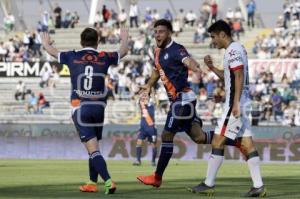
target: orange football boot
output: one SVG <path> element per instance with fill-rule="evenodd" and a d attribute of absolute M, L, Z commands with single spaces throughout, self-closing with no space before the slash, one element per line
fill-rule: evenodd
<path fill-rule="evenodd" d="M 86 183 L 86 184 L 79 187 L 80 191 L 83 192 L 98 192 L 97 183 L 91 182 L 90 182 Z"/>
<path fill-rule="evenodd" d="M 154 172 L 154 174 L 147 176 L 138 176 L 137 179 L 141 182 L 146 185 L 153 185 L 151 186 L 155 187 L 159 188 L 161 186 L 162 182 L 162 177 L 157 175 Z"/>

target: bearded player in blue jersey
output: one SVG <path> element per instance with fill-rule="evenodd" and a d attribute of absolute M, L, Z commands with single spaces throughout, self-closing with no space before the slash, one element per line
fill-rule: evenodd
<path fill-rule="evenodd" d="M 92 28 L 85 28 L 81 34 L 81 43 L 82 49 L 77 51 L 60 52 L 53 46 L 48 33 L 41 33 L 42 43 L 47 53 L 56 58 L 57 58 L 59 63 L 65 64 L 69 67 L 71 79 L 71 96 L 72 114 L 72 118 L 81 140 L 85 147 L 89 155 L 89 162 L 90 182 L 80 187 L 80 190 L 84 192 L 98 192 L 97 183 L 99 174 L 105 183 L 105 194 L 113 194 L 116 189 L 116 185 L 111 179 L 104 159 L 99 150 L 99 141 L 102 137 L 102 132 L 106 102 L 105 76 L 107 75 L 107 72 L 110 65 L 118 65 L 120 58 L 124 57 L 128 51 L 128 29 L 124 28 L 121 28 L 120 37 L 120 48 L 118 52 L 106 52 L 97 50 L 99 39 L 98 32 Z"/>
<path fill-rule="evenodd" d="M 195 108 L 196 102 L 196 95 L 189 86 L 188 80 L 188 70 L 191 70 L 195 72 L 199 72 L 199 64 L 190 56 L 185 47 L 173 41 L 171 37 L 173 30 L 172 25 L 168 20 L 160 19 L 155 22 L 154 27 L 154 33 L 157 46 L 155 50 L 155 67 L 153 68 L 151 76 L 146 85 L 142 86 L 141 93 L 140 91 L 141 96 L 149 95 L 151 89 L 160 78 L 163 83 L 171 103 L 164 128 L 161 137 L 162 142 L 159 159 L 154 174 L 147 176 L 138 176 L 137 179 L 146 185 L 150 185 L 156 187 L 160 187 L 162 182 L 162 177 L 164 172 L 173 153 L 173 141 L 177 132 L 186 132 L 193 141 L 198 144 L 210 144 L 214 134 L 213 130 L 206 132 L 202 130 L 202 121 L 197 115 Z M 233 139 L 224 144 L 234 146 L 237 144 Z"/>
<path fill-rule="evenodd" d="M 154 25 L 154 33 L 157 46 L 155 50 L 155 66 L 153 69 L 152 74 L 146 85 L 142 86 L 141 95 L 149 95 L 151 89 L 159 79 L 161 79 L 167 92 L 169 99 L 171 103 L 164 129 L 161 136 L 162 141 L 160 154 L 155 173 L 148 176 L 140 176 L 136 178 L 146 185 L 151 185 L 158 188 L 162 182 L 162 177 L 165 169 L 173 153 L 173 140 L 176 133 L 184 131 L 190 136 L 193 141 L 199 144 L 207 143 L 207 144 L 211 143 L 211 138 L 214 132 L 204 132 L 202 129 L 202 122 L 200 118 L 198 118 L 195 108 L 196 102 L 196 96 L 189 86 L 188 80 L 188 70 L 191 70 L 195 72 L 199 71 L 199 64 L 190 56 L 185 47 L 173 41 L 171 37 L 173 29 L 171 24 L 168 20 L 160 19 Z"/>

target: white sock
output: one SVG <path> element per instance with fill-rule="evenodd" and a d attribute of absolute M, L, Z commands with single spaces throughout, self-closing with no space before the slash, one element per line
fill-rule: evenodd
<path fill-rule="evenodd" d="M 260 167 L 260 159 L 257 155 L 256 157 L 250 158 L 247 162 L 250 173 L 253 183 L 253 187 L 258 188 L 262 186 L 263 186 L 262 177 L 261 178 Z"/>
<path fill-rule="evenodd" d="M 208 161 L 208 166 L 207 173 L 205 181 L 205 184 L 209 186 L 214 186 L 215 182 L 215 179 L 218 171 L 224 159 L 224 156 L 217 155 L 211 154 L 211 155 Z"/>

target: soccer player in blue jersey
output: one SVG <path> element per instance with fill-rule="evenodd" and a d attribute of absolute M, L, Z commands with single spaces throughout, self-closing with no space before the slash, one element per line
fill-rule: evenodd
<path fill-rule="evenodd" d="M 155 127 L 155 106 L 153 102 L 153 101 L 146 96 L 142 96 L 139 100 L 139 105 L 141 112 L 140 129 L 139 129 L 137 141 L 136 146 L 136 161 L 132 164 L 135 166 L 141 166 L 142 143 L 146 138 L 151 145 L 152 149 L 152 158 L 151 162 L 152 166 L 156 166 L 155 161 L 157 153 L 157 145 L 156 147 L 157 139 L 157 130 Z"/>
<path fill-rule="evenodd" d="M 105 194 L 113 194 L 116 189 L 116 185 L 111 179 L 104 159 L 99 150 L 99 140 L 101 140 L 104 117 L 104 113 L 106 104 L 106 100 L 105 77 L 110 65 L 118 65 L 120 59 L 126 55 L 128 50 L 128 28 L 121 28 L 120 37 L 120 48 L 118 52 L 111 52 L 97 51 L 99 40 L 98 32 L 92 28 L 85 28 L 81 34 L 81 43 L 82 49 L 78 51 L 73 51 L 61 52 L 51 45 L 52 43 L 48 34 L 49 33 L 41 33 L 42 43 L 46 51 L 52 56 L 58 59 L 59 63 L 65 64 L 69 67 L 71 78 L 71 88 L 72 118 L 81 140 L 85 147 L 89 155 L 89 162 L 90 182 L 80 187 L 80 190 L 84 192 L 98 192 L 97 186 L 98 176 L 99 174 L 105 183 Z"/>
<path fill-rule="evenodd" d="M 184 131 L 190 136 L 193 141 L 199 144 L 207 143 L 211 143 L 211 136 L 214 132 L 204 132 L 202 129 L 202 123 L 200 118 L 198 118 L 195 108 L 196 102 L 196 96 L 189 86 L 187 79 L 188 79 L 188 71 L 189 69 L 195 72 L 199 70 L 199 64 L 190 56 L 185 47 L 173 41 L 171 37 L 172 33 L 172 26 L 170 22 L 164 19 L 159 19 L 154 25 L 154 31 L 157 47 L 155 51 L 155 66 L 152 72 L 152 74 L 146 85 L 142 87 L 141 93 L 148 95 L 151 89 L 159 79 L 161 79 L 167 92 L 169 99 L 171 103 L 164 129 L 161 136 L 162 141 L 160 154 L 155 173 L 148 176 L 138 176 L 137 179 L 146 185 L 151 185 L 155 187 L 160 187 L 164 171 L 173 153 L 173 140 L 176 133 Z"/>

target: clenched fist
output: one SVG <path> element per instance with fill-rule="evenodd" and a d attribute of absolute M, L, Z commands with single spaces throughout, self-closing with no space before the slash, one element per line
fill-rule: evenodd
<path fill-rule="evenodd" d="M 213 61 L 211 56 L 210 55 L 206 55 L 204 58 L 204 62 L 209 68 L 213 68 L 214 66 L 213 65 Z"/>

